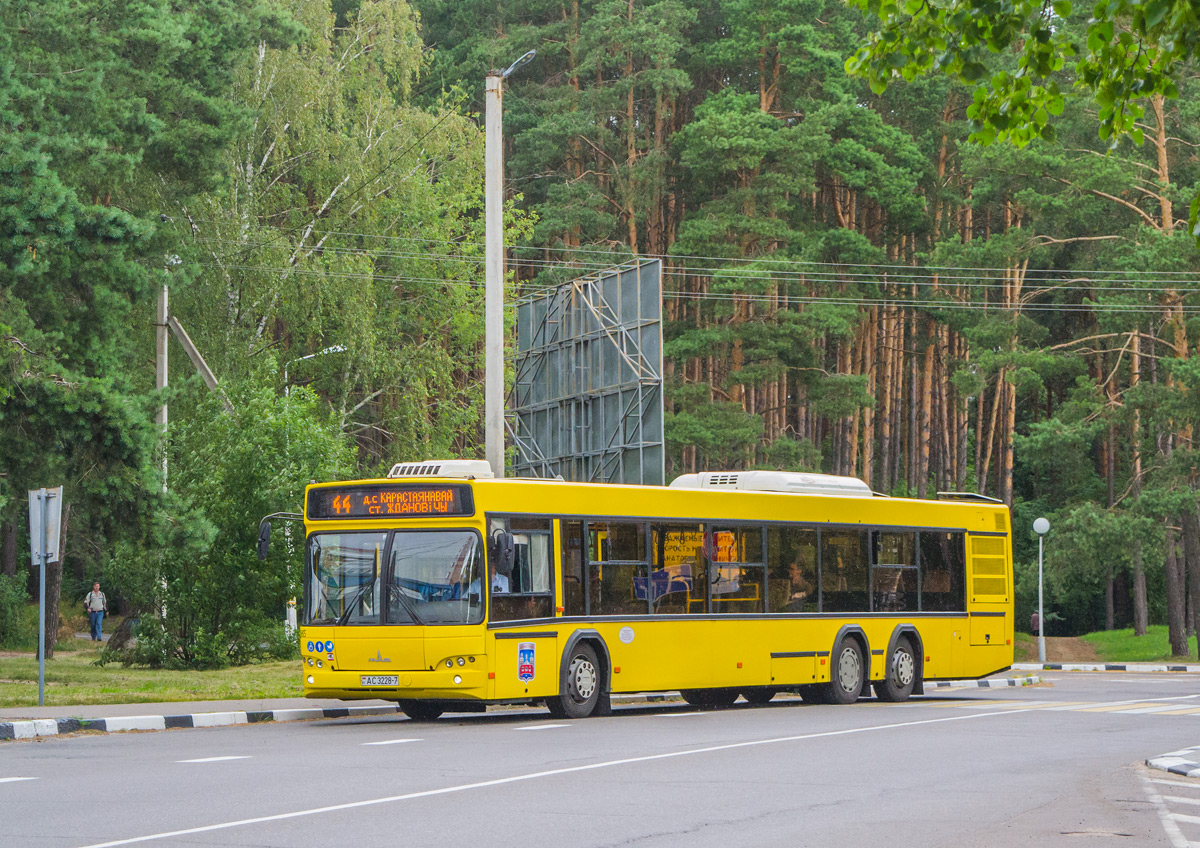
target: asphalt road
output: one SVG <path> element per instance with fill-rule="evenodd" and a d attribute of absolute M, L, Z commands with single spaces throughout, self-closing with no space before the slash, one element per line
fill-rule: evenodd
<path fill-rule="evenodd" d="M 73 848 L 126 845 L 194 846 L 556 846 L 789 846 L 1185 846 L 1200 838 L 1200 779 L 1178 778 L 1140 765 L 1148 757 L 1200 744 L 1200 680 L 1194 675 L 1050 674 L 1043 685 L 1018 689 L 946 690 L 899 705 L 864 700 L 849 707 L 804 705 L 794 700 L 701 713 L 677 703 L 619 706 L 612 717 L 571 722 L 551 720 L 543 710 L 506 711 L 419 723 L 400 717 L 331 720 L 145 733 L 90 735 L 5 743 L 0 748 L 0 847 Z"/>

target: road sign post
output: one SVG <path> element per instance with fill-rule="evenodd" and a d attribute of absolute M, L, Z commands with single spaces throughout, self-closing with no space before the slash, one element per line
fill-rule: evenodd
<path fill-rule="evenodd" d="M 28 491 L 30 509 L 29 514 L 31 553 L 34 562 L 39 568 L 38 686 L 38 705 L 44 705 L 45 696 L 46 584 L 46 564 L 58 561 L 62 504 L 62 487 Z M 57 633 L 57 621 L 54 627 Z"/>

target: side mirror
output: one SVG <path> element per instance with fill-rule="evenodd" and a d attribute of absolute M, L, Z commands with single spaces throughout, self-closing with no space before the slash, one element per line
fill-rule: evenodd
<path fill-rule="evenodd" d="M 260 561 L 266 560 L 268 554 L 270 542 L 271 525 L 269 521 L 264 520 L 260 525 L 257 546 L 258 557 Z"/>
<path fill-rule="evenodd" d="M 513 536 L 510 532 L 498 529 L 492 532 L 490 556 L 497 573 L 506 577 L 510 576 L 513 570 L 515 561 Z"/>

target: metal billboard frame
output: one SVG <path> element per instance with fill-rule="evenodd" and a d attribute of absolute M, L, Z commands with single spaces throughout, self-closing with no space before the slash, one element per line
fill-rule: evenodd
<path fill-rule="evenodd" d="M 508 406 L 510 436 L 518 451 L 512 471 L 519 477 L 561 477 L 567 480 L 655 485 L 665 485 L 661 260 L 627 263 L 519 298 L 517 305 L 517 356 L 514 383 Z"/>

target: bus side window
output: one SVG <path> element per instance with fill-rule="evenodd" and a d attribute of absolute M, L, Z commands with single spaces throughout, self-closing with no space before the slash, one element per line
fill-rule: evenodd
<path fill-rule="evenodd" d="M 931 531 L 922 531 L 918 534 L 919 546 L 921 589 L 920 607 L 922 611 L 965 612 L 966 578 L 965 533 L 961 532 Z"/>
<path fill-rule="evenodd" d="M 834 529 L 822 533 L 821 574 L 822 612 L 869 612 L 868 577 L 869 560 L 866 531 Z"/>
<path fill-rule="evenodd" d="M 490 593 L 491 621 L 502 621 L 553 617 L 553 584 L 551 580 L 551 525 L 549 519 L 533 519 L 513 518 L 503 521 L 503 528 L 513 533 L 514 545 L 514 565 L 508 580 L 507 590 L 502 592 L 494 590 Z M 493 519 L 492 526 L 502 523 Z"/>
<path fill-rule="evenodd" d="M 583 536 L 582 521 L 563 521 L 561 534 L 563 549 L 561 555 L 563 574 L 563 596 L 564 616 L 585 616 L 584 570 L 583 561 Z"/>

